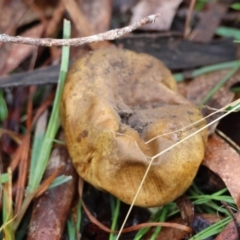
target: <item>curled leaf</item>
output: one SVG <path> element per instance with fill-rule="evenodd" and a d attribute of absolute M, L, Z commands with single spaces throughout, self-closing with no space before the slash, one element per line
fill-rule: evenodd
<path fill-rule="evenodd" d="M 130 51 L 110 48 L 96 51 L 76 61 L 69 71 L 61 102 L 61 119 L 65 134 L 68 150 L 79 175 L 97 188 L 110 192 L 124 202 L 131 203 L 149 163 L 150 158 L 192 133 L 205 124 L 204 120 L 181 131 L 178 130 L 201 119 L 201 115 L 197 108 L 177 93 L 176 84 L 169 70 L 158 60 L 146 54 L 137 54 Z M 207 135 L 207 131 L 202 131 L 155 159 L 136 201 L 136 205 L 144 207 L 162 205 L 174 200 L 188 188 L 192 181 L 204 156 L 205 144 Z M 155 136 L 160 136 L 151 141 Z"/>
<path fill-rule="evenodd" d="M 240 183 L 240 179 L 239 174 L 240 168 L 239 164 L 240 160 L 239 154 L 227 143 L 223 139 L 218 136 L 214 134 L 209 138 L 208 145 L 206 149 L 206 154 L 204 158 L 203 165 L 207 167 L 219 176 L 223 180 L 227 187 L 237 206 L 240 207 L 240 195 L 239 191 Z"/>

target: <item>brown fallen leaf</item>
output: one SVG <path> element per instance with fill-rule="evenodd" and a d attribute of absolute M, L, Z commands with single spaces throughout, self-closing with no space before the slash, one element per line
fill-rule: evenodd
<path fill-rule="evenodd" d="M 21 1 L 11 0 L 6 1 L 0 1 L 0 7 L 1 11 L 0 18 L 0 32 L 11 35 L 16 35 L 16 31 L 18 28 L 31 23 L 39 20 L 43 20 L 46 15 L 49 19 L 52 16 L 53 10 L 56 5 L 56 1 L 49 1 L 35 0 L 34 2 L 29 0 Z M 0 53 L 1 59 L 9 59 L 8 55 L 12 48 L 17 49 L 15 48 L 22 49 L 18 46 L 15 47 L 11 44 L 5 44 L 0 41 Z M 0 61 L 0 73 L 4 72 L 4 73 L 8 72 L 5 69 L 5 61 Z M 32 3 L 29 5 L 36 6 L 31 8 L 25 3 Z M 14 58 L 18 60 L 18 56 Z M 41 14 L 41 19 L 38 18 Z M 38 9 L 38 11 L 35 10 Z"/>
<path fill-rule="evenodd" d="M 8 105 L 8 116 L 5 120 L 3 124 L 3 128 L 14 131 L 18 133 L 19 132 L 20 124 L 21 113 L 23 110 L 24 105 L 27 99 L 28 91 L 27 93 L 27 88 L 16 88 L 13 92 L 13 96 L 12 100 Z M 1 142 L 3 150 L 7 153 L 11 153 L 12 154 L 15 150 L 16 146 L 13 143 L 11 139 L 6 135 L 4 133 L 1 139 Z"/>
<path fill-rule="evenodd" d="M 79 175 L 98 189 L 103 189 L 111 193 L 124 202 L 131 203 L 134 197 L 151 158 L 155 155 L 176 143 L 205 124 L 205 121 L 184 131 L 171 133 L 203 118 L 197 108 L 176 92 L 176 84 L 169 70 L 158 60 L 146 54 L 137 54 L 127 50 L 109 48 L 96 51 L 75 62 L 68 74 L 61 102 L 61 120 L 65 133 L 68 150 Z M 156 206 L 165 204 L 177 198 L 188 188 L 196 174 L 204 155 L 207 131 L 203 131 L 155 159 L 136 201 L 136 205 L 143 206 Z M 145 142 L 161 134 L 166 134 L 146 144 Z"/>
<path fill-rule="evenodd" d="M 99 1 L 89 0 L 78 0 L 79 6 L 82 10 L 88 21 L 91 26 L 92 26 L 94 30 L 94 34 L 101 33 L 109 30 L 111 18 L 112 2 L 112 0 L 103 0 Z"/>
<path fill-rule="evenodd" d="M 14 44 L 8 44 L 10 45 L 10 49 L 8 52 L 8 56 L 6 60 L 4 65 L 4 69 L 2 71 L 2 75 L 4 75 L 12 71 L 13 70 L 24 60 L 36 49 L 36 46 L 26 45 L 18 46 L 20 45 Z M 21 34 L 22 36 L 36 38 L 40 38 L 42 34 L 44 29 L 42 24 L 39 24 Z"/>
<path fill-rule="evenodd" d="M 94 7 L 93 6 L 97 7 L 98 5 L 98 15 L 99 16 L 94 19 L 95 24 L 93 25 L 88 16 L 89 9 L 86 8 L 87 5 L 90 5 L 89 1 L 84 3 L 84 2 L 79 1 L 80 5 L 74 0 L 64 0 L 63 2 L 67 10 L 71 17 L 78 32 L 80 33 L 79 37 L 83 37 L 93 35 L 97 33 L 97 27 L 99 28 L 96 23 L 97 23 L 97 20 L 102 21 L 101 16 L 99 13 L 106 14 L 106 10 L 109 10 L 109 6 L 112 6 L 105 1 L 105 5 L 104 3 L 103 7 L 101 2 L 100 6 L 95 3 L 95 6 L 93 3 L 90 7 L 92 11 L 94 10 L 91 15 L 94 14 L 97 16 L 97 10 L 92 8 Z M 101 47 L 105 47 L 109 45 L 109 42 L 105 41 L 99 41 L 101 42 L 92 43 L 88 43 L 92 50 L 93 49 L 97 49 Z M 109 24 L 110 22 L 110 10 L 107 15 L 109 15 L 106 20 L 100 23 L 105 24 Z M 82 7 L 85 6 L 84 8 Z M 104 28 L 106 27 L 105 25 Z"/>
<path fill-rule="evenodd" d="M 192 225 L 194 217 L 194 207 L 192 202 L 183 194 L 183 195 L 179 197 L 176 201 L 177 206 L 180 212 L 181 216 L 184 221 L 185 225 L 190 226 Z"/>
<path fill-rule="evenodd" d="M 223 70 L 211 72 L 212 73 L 205 74 L 195 78 L 187 85 L 186 94 L 186 98 L 190 100 L 193 104 L 198 105 L 200 104 L 203 99 L 216 84 L 231 70 L 229 69 L 223 69 Z M 234 93 L 230 92 L 230 87 L 234 84 L 238 82 L 239 82 L 240 72 L 239 70 L 235 75 L 230 78 L 224 85 L 224 86 L 219 89 L 215 94 L 211 100 L 207 103 L 207 105 L 213 108 L 220 108 L 226 105 L 232 101 L 234 97 Z"/>
<path fill-rule="evenodd" d="M 148 25 L 141 27 L 141 29 L 148 30 L 156 30 L 160 31 L 167 30 L 170 28 L 177 9 L 180 4 L 183 0 L 167 0 L 169 1 L 163 0 L 141 0 L 132 10 L 133 14 L 131 19 L 131 23 L 135 22 L 146 16 L 150 14 L 154 14 L 159 13 L 161 14 L 160 18 L 156 20 L 155 24 Z"/>
<path fill-rule="evenodd" d="M 226 185 L 230 193 L 238 207 L 240 207 L 240 191 L 239 193 L 240 185 L 240 174 L 239 176 L 240 168 L 240 156 L 233 148 L 217 135 L 213 134 L 213 135 L 209 137 L 208 143 L 205 156 L 202 164 L 207 167 L 219 176 L 220 176 Z"/>
<path fill-rule="evenodd" d="M 28 240 L 38 240 L 47 239 L 56 240 L 61 239 L 63 231 L 65 227 L 66 220 L 68 215 L 76 188 L 76 173 L 73 167 L 65 147 L 61 146 L 54 149 L 51 155 L 44 177 L 46 179 L 52 175 L 61 165 L 62 169 L 60 175 L 72 176 L 72 179 L 67 182 L 48 190 L 38 198 L 36 199 L 29 227 Z"/>
<path fill-rule="evenodd" d="M 226 76 L 231 69 L 226 69 L 218 71 L 212 72 L 195 78 L 190 82 L 185 87 L 181 86 L 181 92 L 186 95 L 184 96 L 189 100 L 196 105 L 200 105 L 205 96 L 213 89 L 220 80 Z M 240 72 L 239 71 L 231 77 L 214 95 L 205 105 L 202 109 L 202 113 L 205 117 L 210 114 L 215 110 L 223 107 L 230 103 L 234 98 L 234 94 L 229 90 L 231 86 L 239 82 Z M 212 121 L 218 117 L 219 117 L 224 113 L 218 113 L 206 119 L 208 123 Z M 218 123 L 210 126 L 209 131 L 211 133 L 213 133 Z"/>
<path fill-rule="evenodd" d="M 28 8 L 24 1 L 13 1 L 15 0 L 3 1 L 1 0 L 0 3 L 1 14 L 0 15 L 0 31 L 2 32 L 6 32 L 7 30 L 8 34 L 11 34 L 13 32 L 8 30 L 14 30 L 19 26 L 24 23 L 27 23 L 25 22 L 25 18 L 24 16 L 27 11 Z"/>
<path fill-rule="evenodd" d="M 218 2 L 209 2 L 211 3 L 206 3 L 207 6 L 200 17 L 200 19 L 196 27 L 190 35 L 188 39 L 199 42 L 206 43 L 212 40 L 213 37 L 215 33 L 216 29 L 219 25 L 229 6 L 226 3 L 225 5 Z"/>
<path fill-rule="evenodd" d="M 27 11 L 27 6 L 21 1 L 16 1 L 10 0 L 12 1 L 0 1 L 0 7 L 1 11 L 0 18 L 0 32 L 7 34 L 13 35 L 20 24 L 21 19 L 23 19 L 23 17 Z M 11 45 L 0 42 L 0 54 L 1 58 L 0 65 L 0 75 L 4 67 L 5 61 L 2 60 L 8 58 L 8 53 L 11 49 Z"/>

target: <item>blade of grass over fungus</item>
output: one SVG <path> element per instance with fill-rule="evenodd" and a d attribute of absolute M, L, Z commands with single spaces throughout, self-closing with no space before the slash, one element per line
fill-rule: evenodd
<path fill-rule="evenodd" d="M 61 61 L 60 74 L 57 88 L 52 111 L 47 129 L 47 130 L 42 143 L 41 149 L 37 158 L 36 163 L 33 169 L 33 177 L 29 183 L 28 191 L 32 193 L 38 187 L 41 180 L 47 164 L 53 144 L 53 140 L 55 137 L 60 125 L 60 115 L 59 111 L 60 107 L 59 106 L 65 80 L 68 68 L 69 60 L 69 46 L 64 46 L 62 50 L 62 56 Z M 64 23 L 64 37 L 65 39 L 70 37 L 70 23 L 65 20 Z"/>
<path fill-rule="evenodd" d="M 119 214 L 120 206 L 120 200 L 115 198 L 116 197 L 110 196 L 111 207 L 112 211 L 112 221 L 111 230 L 116 230 L 117 222 Z M 110 233 L 109 240 L 113 240 L 115 239 L 115 235 L 114 233 Z"/>
<path fill-rule="evenodd" d="M 219 70 L 227 68 L 232 68 L 240 65 L 240 60 L 236 60 L 238 61 L 234 61 L 222 63 L 216 64 L 209 66 L 204 67 L 194 70 L 189 77 L 189 78 L 193 78 L 204 74 Z M 176 81 L 176 82 L 180 82 L 184 81 L 185 78 L 183 73 L 177 73 L 173 75 Z"/>
<path fill-rule="evenodd" d="M 207 103 L 213 96 L 227 81 L 237 72 L 240 67 L 240 63 L 239 63 L 231 69 L 216 85 L 215 87 L 211 89 L 211 90 L 204 98 L 201 102 L 200 104 L 203 105 Z"/>

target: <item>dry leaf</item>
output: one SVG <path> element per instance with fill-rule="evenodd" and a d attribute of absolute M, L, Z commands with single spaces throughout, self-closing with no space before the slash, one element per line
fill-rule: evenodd
<path fill-rule="evenodd" d="M 103 21 L 102 15 L 106 15 L 106 10 L 109 10 L 109 9 L 111 5 L 110 3 L 105 1 L 105 2 L 101 1 L 100 7 L 97 1 L 93 1 L 97 3 L 90 5 L 91 2 L 81 2 L 80 7 L 78 4 L 75 0 L 66 0 L 63 2 L 65 5 L 66 9 L 70 15 L 78 32 L 80 33 L 80 37 L 88 36 L 96 34 L 99 27 L 98 23 L 97 25 L 98 20 L 101 21 L 100 24 L 104 24 L 106 25 L 104 26 L 102 25 L 103 29 L 109 26 L 107 26 L 110 22 L 110 11 L 108 12 L 108 16 Z M 98 41 L 100 42 L 93 43 L 89 43 L 89 46 L 93 49 L 97 49 L 101 47 L 104 47 L 109 46 L 109 42 L 105 41 Z M 95 24 L 92 24 L 92 21 L 88 20 L 94 18 L 93 14 L 97 15 L 96 14 L 97 12 L 96 8 L 100 8 L 98 10 L 98 17 L 95 17 Z M 88 16 L 90 10 L 86 8 L 87 4 L 92 11 L 90 16 L 92 17 Z M 103 5 L 101 4 L 106 3 Z"/>
<path fill-rule="evenodd" d="M 46 179 L 52 175 L 59 167 L 63 166 L 60 175 L 72 176 L 72 179 L 67 182 L 48 190 L 38 198 L 36 199 L 29 227 L 28 240 L 34 239 L 35 240 L 49 239 L 54 240 L 60 240 L 64 229 L 73 198 L 75 193 L 76 179 L 76 172 L 75 172 L 68 154 L 65 147 L 61 146 L 54 149 L 52 152 L 44 177 Z"/>
<path fill-rule="evenodd" d="M 240 191 L 239 193 L 240 185 L 240 174 L 239 176 L 240 168 L 240 159 L 239 154 L 217 135 L 212 135 L 209 139 L 204 160 L 202 164 L 207 167 L 219 176 L 220 176 L 225 183 L 230 193 L 239 209 L 240 206 Z"/>
<path fill-rule="evenodd" d="M 209 2 L 211 3 L 206 3 L 205 9 L 200 16 L 200 19 L 192 33 L 190 35 L 188 39 L 199 42 L 204 43 L 211 41 L 215 33 L 216 29 L 220 24 L 223 17 L 226 13 L 228 6 L 227 4 L 222 4 L 218 2 Z"/>
<path fill-rule="evenodd" d="M 192 80 L 186 87 L 185 94 L 186 98 L 196 105 L 199 105 L 204 98 L 216 85 L 220 80 L 226 76 L 230 69 L 226 69 L 217 71 L 202 75 Z M 205 105 L 211 108 L 204 107 L 202 110 L 202 115 L 206 116 L 213 112 L 215 109 L 219 109 L 232 102 L 234 97 L 234 93 L 230 92 L 230 87 L 235 83 L 239 82 L 240 71 L 239 71 L 227 81 L 214 95 Z M 207 118 L 207 121 L 210 122 L 221 116 L 224 113 L 219 113 Z M 218 123 L 210 126 L 209 131 L 211 133 L 213 133 Z M 182 92 L 184 91 L 182 86 Z"/>
<path fill-rule="evenodd" d="M 109 30 L 109 29 L 111 18 L 112 1 L 110 0 L 103 0 L 99 1 L 91 0 L 78 0 L 80 8 L 81 8 L 89 23 L 94 29 L 94 34 L 101 33 Z"/>
<path fill-rule="evenodd" d="M 14 29 L 14 30 L 19 26 L 22 24 L 22 20 L 24 17 L 25 13 L 26 13 L 28 8 L 24 1 L 9 0 L 9 1 L 0 0 L 0 7 L 1 11 L 0 18 L 0 31 L 6 33 L 11 34 L 12 32 L 11 30 L 9 33 L 9 28 Z"/>
<path fill-rule="evenodd" d="M 169 70 L 158 60 L 146 54 L 137 54 L 132 51 L 109 48 L 96 51 L 75 62 L 69 71 L 64 90 L 61 105 L 61 119 L 65 133 L 67 146 L 71 157 L 78 172 L 83 178 L 99 189 L 103 189 L 111 193 L 126 203 L 131 203 L 134 197 L 148 165 L 150 158 L 184 138 L 198 129 L 200 125 L 195 125 L 184 131 L 171 133 L 203 118 L 197 108 L 176 92 L 176 84 Z M 155 159 L 144 184 L 136 201 L 136 205 L 143 206 L 153 206 L 162 205 L 172 201 L 182 194 L 190 185 L 204 156 L 204 150 L 206 141 L 207 131 L 203 131 L 195 135 L 164 154 Z M 172 134 L 162 136 L 147 144 L 145 142 L 161 134 L 170 133 Z M 202 120 L 201 127 L 206 123 Z"/>
<path fill-rule="evenodd" d="M 225 70 L 216 71 L 206 74 L 200 76 L 193 79 L 187 86 L 186 94 L 186 98 L 190 100 L 193 104 L 198 105 L 200 104 L 203 99 L 216 84 L 231 70 L 229 69 L 223 69 Z M 224 106 L 232 101 L 234 97 L 233 93 L 229 91 L 229 88 L 234 84 L 238 82 L 239 82 L 240 71 L 237 72 L 237 73 L 226 82 L 226 84 L 217 91 L 213 97 L 207 104 L 209 106 L 213 108 L 220 108 Z"/>
<path fill-rule="evenodd" d="M 236 223 L 233 221 L 230 222 L 223 230 L 215 239 L 216 240 L 238 240 L 239 238 L 240 237 L 238 232 L 236 228 L 236 224 L 238 224 L 238 228 L 240 224 L 240 213 L 239 211 L 236 215 L 236 217 L 237 223 Z"/>
<path fill-rule="evenodd" d="M 4 67 L 2 71 L 3 76 L 4 75 L 12 71 L 13 70 L 34 51 L 37 47 L 32 45 L 23 45 L 13 44 L 9 44 L 10 46 L 9 53 L 8 51 L 8 56 L 6 59 Z M 36 38 L 40 38 L 43 32 L 43 28 L 44 29 L 42 24 L 40 24 L 24 32 L 21 36 Z"/>
<path fill-rule="evenodd" d="M 156 20 L 155 24 L 151 24 L 141 27 L 141 29 L 148 30 L 159 30 L 157 31 L 169 30 L 171 26 L 174 17 L 177 9 L 182 0 L 167 0 L 169 1 L 163 0 L 141 0 L 133 9 L 133 15 L 131 19 L 131 24 L 149 15 L 154 14 L 160 13 L 161 14 L 160 18 Z"/>

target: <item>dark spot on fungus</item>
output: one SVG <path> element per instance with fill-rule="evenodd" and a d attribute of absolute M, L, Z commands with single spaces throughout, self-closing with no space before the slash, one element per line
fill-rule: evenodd
<path fill-rule="evenodd" d="M 195 114 L 191 111 L 187 111 L 187 112 L 189 115 L 193 115 Z"/>
<path fill-rule="evenodd" d="M 78 141 L 76 142 L 81 142 L 82 138 L 86 138 L 88 135 L 88 131 L 86 130 L 84 130 L 80 133 L 79 134 L 76 140 Z"/>
<path fill-rule="evenodd" d="M 87 161 L 88 164 L 90 164 L 93 158 L 93 156 L 91 156 Z"/>

